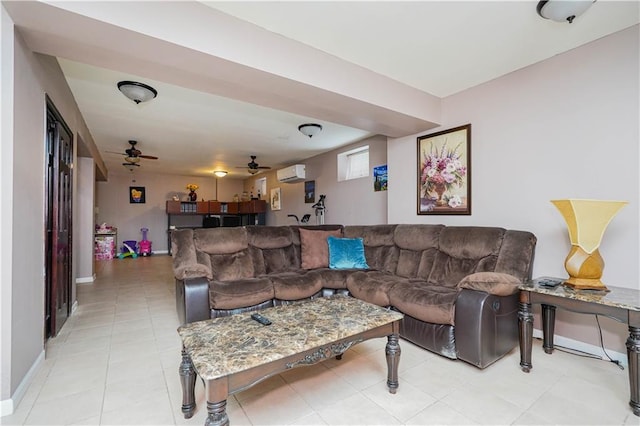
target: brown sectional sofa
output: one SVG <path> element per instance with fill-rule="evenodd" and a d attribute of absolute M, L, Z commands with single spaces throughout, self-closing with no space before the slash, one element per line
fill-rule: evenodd
<path fill-rule="evenodd" d="M 351 296 L 404 313 L 400 336 L 424 348 L 452 359 L 461 359 L 480 368 L 488 366 L 513 349 L 518 344 L 517 312 L 519 283 L 530 278 L 536 242 L 535 236 L 528 232 L 489 227 L 457 227 L 438 225 L 400 225 L 349 226 L 329 225 L 310 227 L 286 226 L 251 226 L 231 228 L 184 229 L 171 232 L 178 315 L 183 323 L 218 317 L 337 293 Z M 302 268 L 324 263 L 317 241 L 324 241 L 330 233 L 349 238 L 362 238 L 368 269 L 331 269 L 327 267 Z"/>

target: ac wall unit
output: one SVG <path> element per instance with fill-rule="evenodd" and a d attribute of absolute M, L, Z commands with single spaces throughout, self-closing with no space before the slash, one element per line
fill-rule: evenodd
<path fill-rule="evenodd" d="M 305 164 L 296 164 L 277 171 L 277 178 L 279 182 L 290 183 L 300 181 L 305 179 Z"/>

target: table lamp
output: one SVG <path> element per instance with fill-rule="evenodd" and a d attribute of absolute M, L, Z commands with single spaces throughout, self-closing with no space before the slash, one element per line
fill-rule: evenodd
<path fill-rule="evenodd" d="M 567 224 L 572 247 L 565 261 L 565 267 L 570 277 L 563 283 L 576 289 L 583 289 L 609 291 L 601 280 L 604 262 L 598 250 L 605 230 L 609 223 L 622 207 L 628 203 L 624 201 L 613 201 L 574 199 L 550 200 L 563 216 Z"/>

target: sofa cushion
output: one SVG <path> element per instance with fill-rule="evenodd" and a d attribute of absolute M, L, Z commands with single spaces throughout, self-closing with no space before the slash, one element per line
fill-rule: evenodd
<path fill-rule="evenodd" d="M 398 257 L 398 248 L 394 242 L 394 232 L 397 225 L 374 225 L 370 226 L 348 226 L 344 228 L 344 236 L 350 238 L 355 238 L 360 237 L 364 239 L 365 253 L 367 263 L 371 269 L 393 273 L 396 272 Z"/>
<path fill-rule="evenodd" d="M 198 228 L 193 231 L 195 248 L 200 251 L 210 254 L 229 254 L 238 252 L 244 250 L 248 247 L 248 241 L 246 229 L 242 227 L 235 227 L 233 228 Z"/>
<path fill-rule="evenodd" d="M 385 307 L 390 305 L 389 292 L 397 283 L 406 281 L 406 279 L 381 271 L 353 271 L 347 278 L 347 287 L 350 293 L 355 297 L 370 303 Z"/>
<path fill-rule="evenodd" d="M 320 230 L 311 230 L 300 228 L 299 233 L 301 249 L 301 268 L 308 269 L 326 268 L 329 264 L 329 255 L 327 238 L 330 236 L 340 237 L 342 234 L 341 230 L 332 230 L 328 231 Z"/>
<path fill-rule="evenodd" d="M 465 288 L 467 289 L 476 290 L 499 296 L 506 296 L 518 293 L 521 282 L 515 277 L 508 274 L 492 272 L 480 272 L 469 275 L 462 279 L 458 285 L 459 289 Z"/>
<path fill-rule="evenodd" d="M 431 272 L 437 252 L 439 236 L 445 225 L 411 225 L 403 224 L 396 227 L 394 233 L 394 240 L 395 244 L 398 248 L 398 259 L 395 274 L 403 277 L 414 278 L 418 277 L 426 279 Z"/>
<path fill-rule="evenodd" d="M 457 290 L 453 288 L 449 288 L 438 286 L 432 286 L 423 281 L 410 280 L 412 281 L 399 282 L 390 289 L 389 294 L 389 298 L 390 304 L 402 312 L 422 321 L 438 324 L 445 324 L 454 325 L 455 309 L 455 302 L 457 294 Z"/>
<path fill-rule="evenodd" d="M 501 228 L 481 227 L 446 227 L 440 232 L 439 247 L 428 280 L 429 284 L 455 288 L 462 278 L 470 274 L 477 272 L 494 271 L 505 230 Z"/>
<path fill-rule="evenodd" d="M 334 269 L 369 269 L 365 256 L 364 247 L 362 238 L 341 238 L 333 236 L 329 236 L 327 239 L 328 243 L 329 257 L 329 268 Z"/>
<path fill-rule="evenodd" d="M 274 295 L 273 287 L 271 281 L 267 278 L 249 278 L 230 281 L 211 281 L 209 285 L 209 300 L 211 309 L 236 309 L 259 304 L 268 300 L 273 299 Z"/>
<path fill-rule="evenodd" d="M 334 289 L 346 289 L 347 287 L 346 281 L 348 276 L 352 274 L 355 271 L 352 269 L 337 269 L 322 268 L 318 269 L 310 270 L 307 273 L 308 276 L 318 276 L 321 282 L 323 288 Z"/>
<path fill-rule="evenodd" d="M 203 277 L 212 278 L 212 274 L 210 268 L 198 262 L 198 253 L 193 242 L 193 229 L 183 229 L 181 230 L 175 230 L 171 232 L 171 239 L 174 275 L 176 279 L 181 280 L 192 278 Z"/>
<path fill-rule="evenodd" d="M 248 242 L 250 249 L 250 253 L 253 259 L 254 265 L 255 276 L 278 273 L 300 269 L 300 262 L 299 253 L 293 245 L 292 231 L 290 227 L 284 226 L 247 226 Z"/>
<path fill-rule="evenodd" d="M 213 278 L 213 280 L 220 281 L 228 281 L 246 278 L 250 278 L 254 276 L 254 269 L 252 259 L 247 250 L 242 251 L 230 254 L 214 254 L 210 255 L 210 261 Z"/>
<path fill-rule="evenodd" d="M 288 272 L 264 276 L 269 278 L 273 286 L 274 292 L 274 297 L 277 299 L 290 301 L 308 298 L 319 292 L 322 288 L 322 282 L 319 275 L 310 275 L 305 273 L 306 271 L 301 270 L 296 272 Z"/>

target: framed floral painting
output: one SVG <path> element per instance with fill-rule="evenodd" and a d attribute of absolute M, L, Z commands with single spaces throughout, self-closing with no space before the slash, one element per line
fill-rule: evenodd
<path fill-rule="evenodd" d="M 418 177 L 417 188 L 417 215 L 471 215 L 471 145 L 471 123 L 459 127 L 423 136 L 417 138 Z"/>

